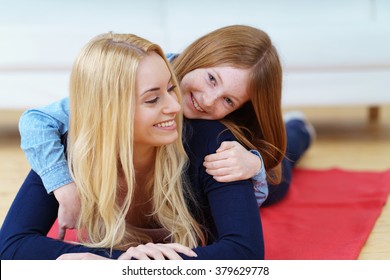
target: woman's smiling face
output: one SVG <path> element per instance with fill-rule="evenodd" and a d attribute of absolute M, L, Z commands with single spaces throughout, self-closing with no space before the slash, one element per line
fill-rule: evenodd
<path fill-rule="evenodd" d="M 203 119 L 216 120 L 221 119 L 230 113 L 241 107 L 243 104 L 249 100 L 249 95 L 247 91 L 247 87 L 249 78 L 249 70 L 236 68 L 227 66 L 196 69 L 186 74 L 181 81 L 180 86 L 182 91 L 184 116 L 190 119 Z"/>
<path fill-rule="evenodd" d="M 176 120 L 176 115 L 180 113 L 181 107 L 178 102 L 178 98 L 176 94 L 175 88 L 172 83 L 172 78 L 168 68 L 165 62 L 160 56 L 152 51 L 149 55 L 142 59 L 137 69 L 136 90 L 136 100 L 134 130 L 134 143 L 138 148 L 142 146 L 149 148 L 170 144 L 178 138 L 178 134 Z"/>

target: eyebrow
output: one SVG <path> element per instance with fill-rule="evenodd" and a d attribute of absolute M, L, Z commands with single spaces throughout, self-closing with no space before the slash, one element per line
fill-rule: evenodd
<path fill-rule="evenodd" d="M 149 92 L 158 91 L 161 89 L 158 87 L 156 87 L 154 88 L 149 89 L 145 91 L 140 95 L 142 96 Z"/>
<path fill-rule="evenodd" d="M 158 87 L 153 87 L 155 88 L 151 88 L 143 92 L 140 96 L 142 96 L 149 92 L 158 91 L 162 88 Z M 168 85 L 172 80 L 172 75 L 171 75 L 168 81 Z"/>

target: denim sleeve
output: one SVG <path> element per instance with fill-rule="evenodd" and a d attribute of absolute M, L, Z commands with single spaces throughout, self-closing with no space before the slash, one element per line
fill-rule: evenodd
<path fill-rule="evenodd" d="M 44 107 L 28 110 L 23 113 L 19 121 L 19 130 L 21 137 L 21 147 L 25 154 L 32 168 L 41 178 L 48 193 L 50 193 L 56 189 L 66 184 L 73 182 L 68 167 L 66 158 L 64 152 L 64 147 L 61 141 L 61 136 L 65 134 L 68 130 L 69 108 L 69 101 L 67 97 L 61 100 Z"/>
<path fill-rule="evenodd" d="M 259 152 L 255 150 L 250 150 L 250 152 L 256 155 L 260 158 L 262 165 L 260 170 L 259 173 L 252 177 L 252 181 L 254 186 L 254 192 L 256 197 L 257 203 L 259 207 L 261 206 L 268 196 L 269 191 L 268 190 L 268 184 L 266 178 L 266 174 L 263 160 Z"/>
<path fill-rule="evenodd" d="M 166 56 L 166 57 L 169 62 L 172 63 L 172 62 L 178 55 L 179 54 L 172 53 L 168 53 L 164 55 Z"/>

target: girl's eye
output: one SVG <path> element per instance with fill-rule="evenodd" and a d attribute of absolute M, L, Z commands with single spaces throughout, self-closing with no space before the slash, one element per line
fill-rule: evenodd
<path fill-rule="evenodd" d="M 157 103 L 157 102 L 159 98 L 160 97 L 156 97 L 150 100 L 145 101 L 145 103 L 152 104 Z"/>
<path fill-rule="evenodd" d="M 212 84 L 215 85 L 216 84 L 216 80 L 213 75 L 209 74 L 208 75 L 209 79 Z"/>
<path fill-rule="evenodd" d="M 171 92 L 175 90 L 176 86 L 177 85 L 173 85 L 168 88 L 168 92 Z"/>
<path fill-rule="evenodd" d="M 225 100 L 228 105 L 233 106 L 234 106 L 234 104 L 232 100 L 230 98 L 226 97 Z"/>

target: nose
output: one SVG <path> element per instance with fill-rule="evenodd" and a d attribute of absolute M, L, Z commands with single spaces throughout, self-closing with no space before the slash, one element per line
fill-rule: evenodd
<path fill-rule="evenodd" d="M 204 107 L 211 108 L 215 103 L 219 96 L 219 93 L 215 90 L 210 90 L 203 92 L 202 98 L 203 103 L 201 104 L 200 105 Z"/>
<path fill-rule="evenodd" d="M 175 114 L 181 111 L 181 106 L 179 103 L 175 94 L 167 94 L 165 100 L 165 105 L 163 109 L 163 113 L 166 114 Z"/>

